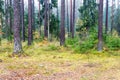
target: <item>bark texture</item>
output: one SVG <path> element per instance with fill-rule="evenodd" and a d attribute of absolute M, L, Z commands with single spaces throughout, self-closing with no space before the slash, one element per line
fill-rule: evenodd
<path fill-rule="evenodd" d="M 98 26 L 98 51 L 102 51 L 103 46 L 102 43 L 103 43 L 102 40 L 102 33 L 103 21 L 103 0 L 100 0 L 99 7 L 99 13 Z"/>
<path fill-rule="evenodd" d="M 65 41 L 65 0 L 61 0 L 61 18 L 60 31 L 60 44 L 61 46 L 64 45 Z"/>
<path fill-rule="evenodd" d="M 28 26 L 28 45 L 31 45 L 32 43 L 32 0 L 28 0 L 28 23 L 29 21 Z"/>
<path fill-rule="evenodd" d="M 14 30 L 13 28 L 14 32 L 14 53 L 18 53 L 22 52 L 22 46 L 20 36 L 20 8 L 19 3 L 20 5 L 20 0 L 14 0 Z"/>

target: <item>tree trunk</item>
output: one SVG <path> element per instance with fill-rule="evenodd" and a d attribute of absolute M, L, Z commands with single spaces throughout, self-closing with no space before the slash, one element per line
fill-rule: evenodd
<path fill-rule="evenodd" d="M 1 46 L 2 34 L 2 13 L 0 13 L 0 46 Z"/>
<path fill-rule="evenodd" d="M 50 38 L 50 5 L 49 7 L 50 1 L 48 0 L 48 14 L 47 12 L 48 16 L 48 41 Z"/>
<path fill-rule="evenodd" d="M 103 0 L 100 0 L 99 7 L 99 13 L 98 26 L 98 51 L 102 51 L 103 46 L 102 48 L 103 45 L 102 44 L 102 33 L 103 21 Z"/>
<path fill-rule="evenodd" d="M 106 17 L 105 30 L 105 34 L 107 34 L 108 30 L 108 0 L 106 0 Z"/>
<path fill-rule="evenodd" d="M 47 28 L 48 22 L 47 16 L 48 18 L 47 11 L 47 7 L 48 9 L 47 5 L 48 7 L 47 0 L 44 0 L 45 7 L 44 11 L 45 10 L 44 14 L 45 12 L 44 19 L 44 37 L 47 38 L 48 36 Z"/>
<path fill-rule="evenodd" d="M 32 3 L 32 0 L 28 0 L 28 23 L 29 21 L 28 28 L 28 45 L 31 45 L 32 43 L 32 5 L 31 7 Z"/>
<path fill-rule="evenodd" d="M 112 5 L 111 9 L 112 7 L 111 12 L 111 36 L 113 32 L 114 23 L 114 19 L 115 7 L 115 0 L 112 0 Z"/>
<path fill-rule="evenodd" d="M 21 20 L 22 32 L 22 40 L 24 43 L 25 39 L 25 32 L 24 19 L 24 0 L 21 0 Z"/>
<path fill-rule="evenodd" d="M 73 17 L 72 30 L 72 38 L 74 38 L 74 37 L 75 33 L 74 35 L 75 31 L 74 33 L 75 29 L 75 0 L 73 0 Z"/>
<path fill-rule="evenodd" d="M 60 44 L 62 47 L 65 43 L 65 0 L 61 0 L 61 19 L 60 32 Z"/>
<path fill-rule="evenodd" d="M 41 20 L 40 15 L 41 17 L 40 10 L 40 0 L 39 3 L 39 11 L 38 15 L 39 21 L 39 36 L 41 36 Z"/>
<path fill-rule="evenodd" d="M 72 32 L 73 30 L 72 31 L 73 27 L 73 9 L 72 4 L 72 0 L 70 0 L 70 35 L 72 38 Z"/>
<path fill-rule="evenodd" d="M 9 11 L 10 15 L 10 35 L 12 35 L 12 25 L 13 27 L 12 23 L 13 24 L 12 22 L 13 18 L 12 11 L 13 7 L 12 6 L 12 0 L 10 0 L 10 13 Z"/>
<path fill-rule="evenodd" d="M 67 25 L 68 37 L 69 37 L 70 30 L 69 21 L 69 16 L 68 5 L 68 0 L 66 1 L 67 9 Z"/>
<path fill-rule="evenodd" d="M 57 40 L 59 40 L 59 35 L 60 27 L 60 23 L 58 22 L 58 26 L 57 33 Z M 59 9 L 58 4 L 59 4 L 57 0 L 57 17 L 58 21 L 59 21 L 60 21 L 59 16 Z"/>
<path fill-rule="evenodd" d="M 14 0 L 14 53 L 18 53 L 22 52 L 22 46 L 20 36 L 20 6 L 19 6 L 20 4 L 20 0 Z"/>
<path fill-rule="evenodd" d="M 34 0 L 32 0 L 32 20 L 33 26 L 32 24 L 33 30 L 35 33 L 35 9 L 34 4 Z"/>

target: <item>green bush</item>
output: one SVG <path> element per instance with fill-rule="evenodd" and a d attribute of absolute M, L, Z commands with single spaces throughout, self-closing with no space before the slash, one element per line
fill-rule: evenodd
<path fill-rule="evenodd" d="M 60 47 L 53 45 L 49 45 L 47 49 L 45 50 L 51 51 L 60 49 L 58 48 Z"/>
<path fill-rule="evenodd" d="M 94 39 L 90 37 L 86 40 L 84 41 L 79 42 L 81 43 L 80 44 L 73 47 L 75 52 L 85 52 L 89 51 L 89 50 L 94 48 L 96 44 L 97 41 Z"/>
<path fill-rule="evenodd" d="M 70 46 L 78 44 L 79 40 L 79 37 L 78 39 L 77 37 L 73 39 L 71 38 L 66 39 L 65 45 L 66 43 L 67 47 L 68 45 L 72 45 Z"/>
<path fill-rule="evenodd" d="M 120 49 L 120 38 L 118 37 L 111 36 L 107 36 L 105 41 L 105 45 L 108 46 L 106 47 L 112 50 L 115 50 Z"/>
<path fill-rule="evenodd" d="M 80 53 L 84 53 L 89 51 L 95 47 L 98 41 L 97 40 L 97 33 L 95 32 L 91 32 L 90 35 L 89 35 L 84 38 L 79 38 L 81 39 L 77 38 L 71 39 L 72 38 L 67 39 L 66 42 L 66 46 L 70 46 L 75 52 Z"/>

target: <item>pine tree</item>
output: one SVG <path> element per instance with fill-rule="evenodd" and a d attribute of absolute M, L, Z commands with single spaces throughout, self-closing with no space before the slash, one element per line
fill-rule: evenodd
<path fill-rule="evenodd" d="M 72 0 L 70 0 L 70 36 L 72 37 L 73 25 L 73 7 Z"/>
<path fill-rule="evenodd" d="M 60 44 L 62 47 L 65 43 L 65 0 L 61 0 L 61 18 L 60 31 Z"/>
<path fill-rule="evenodd" d="M 106 16 L 105 29 L 105 34 L 107 34 L 108 30 L 108 0 L 106 0 Z"/>
<path fill-rule="evenodd" d="M 103 47 L 101 46 L 103 46 L 102 43 L 103 43 L 102 40 L 102 35 L 103 37 L 102 33 L 103 21 L 103 0 L 100 0 L 99 5 L 99 13 L 98 26 L 98 51 L 101 51 Z"/>
<path fill-rule="evenodd" d="M 28 0 L 28 22 L 29 20 L 28 29 L 28 45 L 31 45 L 32 43 L 32 34 L 33 36 L 32 31 L 32 0 Z"/>
<path fill-rule="evenodd" d="M 16 53 L 17 54 L 22 52 L 22 46 L 20 36 L 20 5 L 19 7 L 20 3 L 20 0 L 16 0 L 12 1 L 14 2 L 14 10 L 13 8 L 14 12 L 14 26 L 13 24 L 14 28 L 13 26 L 14 34 L 14 53 Z"/>
<path fill-rule="evenodd" d="M 44 15 L 45 13 L 44 18 L 44 37 L 47 38 L 48 36 L 47 28 L 48 24 L 48 17 L 47 13 L 48 11 L 48 7 L 47 0 L 44 0 L 45 7 L 44 10 Z"/>
<path fill-rule="evenodd" d="M 72 23 L 73 21 L 72 26 L 72 38 L 74 38 L 75 34 L 74 35 L 75 31 L 74 33 L 75 29 L 75 0 L 73 0 L 73 19 Z"/>
<path fill-rule="evenodd" d="M 24 18 L 24 0 L 21 0 L 21 20 L 22 32 L 22 39 L 24 43 L 25 40 L 25 31 Z"/>

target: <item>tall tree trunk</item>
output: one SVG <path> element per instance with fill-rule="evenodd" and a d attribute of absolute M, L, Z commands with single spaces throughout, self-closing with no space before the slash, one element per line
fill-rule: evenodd
<path fill-rule="evenodd" d="M 12 0 L 10 0 L 10 13 L 9 11 L 10 15 L 10 35 L 12 35 L 12 25 L 13 27 L 12 23 L 13 24 L 12 20 L 13 20 L 12 10 L 13 8 L 12 4 Z"/>
<path fill-rule="evenodd" d="M 105 30 L 105 34 L 107 34 L 108 30 L 108 0 L 106 0 L 106 17 Z"/>
<path fill-rule="evenodd" d="M 70 30 L 69 21 L 69 17 L 68 4 L 68 0 L 66 0 L 67 12 L 67 25 L 68 37 L 69 37 Z"/>
<path fill-rule="evenodd" d="M 44 0 L 45 7 L 44 11 L 45 9 L 44 15 L 45 13 L 44 18 L 44 37 L 47 38 L 48 36 L 47 28 L 48 22 L 47 16 L 48 18 L 47 11 L 47 7 L 48 9 L 47 5 L 48 7 L 47 0 Z"/>
<path fill-rule="evenodd" d="M 5 25 L 6 27 L 5 38 L 6 36 L 8 41 L 9 39 L 8 31 L 9 33 L 8 26 L 8 0 L 5 0 Z"/>
<path fill-rule="evenodd" d="M 41 19 L 40 15 L 41 17 L 40 10 L 40 0 L 39 3 L 39 11 L 38 15 L 39 21 L 39 36 L 41 36 Z"/>
<path fill-rule="evenodd" d="M 73 17 L 72 30 L 72 38 L 74 38 L 74 37 L 75 33 L 74 35 L 75 31 L 74 33 L 75 29 L 75 0 L 73 0 Z"/>
<path fill-rule="evenodd" d="M 19 6 L 20 4 L 20 0 L 14 0 L 14 53 L 18 53 L 22 52 L 22 46 L 20 36 L 20 6 Z"/>
<path fill-rule="evenodd" d="M 48 41 L 50 38 L 50 8 L 49 3 L 50 5 L 50 0 L 48 0 L 48 14 L 47 12 L 48 16 Z M 52 34 L 51 33 L 51 35 L 52 35 Z"/>
<path fill-rule="evenodd" d="M 73 29 L 72 31 L 73 27 L 73 11 L 72 0 L 70 0 L 70 35 L 72 38 L 72 33 Z"/>
<path fill-rule="evenodd" d="M 60 32 L 60 44 L 62 47 L 65 43 L 65 0 L 61 0 L 61 19 Z"/>
<path fill-rule="evenodd" d="M 0 13 L 0 46 L 1 46 L 2 34 L 2 13 Z"/>
<path fill-rule="evenodd" d="M 58 21 L 59 21 L 60 21 L 59 16 L 59 9 L 58 4 L 59 4 L 57 0 L 57 17 Z M 59 40 L 59 36 L 60 26 L 59 22 L 58 22 L 58 26 L 57 33 L 57 40 Z"/>
<path fill-rule="evenodd" d="M 33 26 L 33 31 L 35 31 L 35 9 L 34 4 L 34 0 L 32 0 L 32 24 L 33 22 L 32 28 Z"/>
<path fill-rule="evenodd" d="M 25 32 L 24 19 L 24 0 L 21 0 L 21 20 L 22 32 L 22 40 L 24 43 L 25 39 Z"/>
<path fill-rule="evenodd" d="M 29 20 L 28 29 L 28 45 L 31 45 L 32 43 L 32 34 L 33 36 L 32 31 L 32 5 L 31 7 L 32 3 L 32 0 L 28 0 L 28 22 Z"/>
<path fill-rule="evenodd" d="M 113 32 L 114 22 L 114 18 L 115 6 L 115 0 L 112 0 L 112 5 L 111 9 L 112 7 L 111 14 L 111 36 Z"/>
<path fill-rule="evenodd" d="M 103 0 L 100 0 L 99 7 L 99 13 L 98 26 L 98 51 L 101 51 L 103 47 L 101 46 L 103 46 L 102 43 L 102 33 L 103 21 Z"/>

